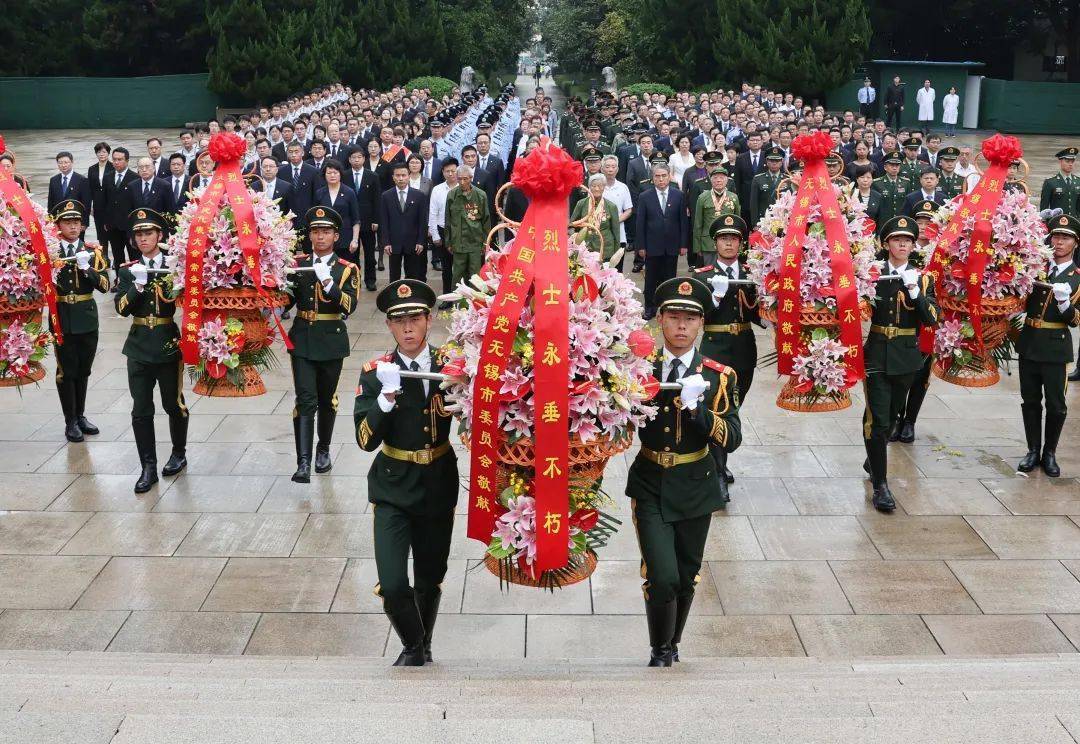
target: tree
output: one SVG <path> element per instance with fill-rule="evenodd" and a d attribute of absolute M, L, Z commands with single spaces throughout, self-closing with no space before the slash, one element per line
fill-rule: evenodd
<path fill-rule="evenodd" d="M 451 41 L 445 74 L 457 80 L 461 67 L 469 66 L 488 75 L 501 70 L 514 67 L 518 53 L 528 46 L 534 23 L 532 5 L 526 0 L 444 0 L 439 4 L 444 19 L 447 37 Z"/>

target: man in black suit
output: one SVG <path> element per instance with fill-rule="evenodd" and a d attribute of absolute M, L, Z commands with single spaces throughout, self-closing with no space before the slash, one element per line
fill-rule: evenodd
<path fill-rule="evenodd" d="M 945 203 L 947 199 L 943 191 L 937 188 L 939 179 L 938 171 L 929 165 L 924 163 L 920 175 L 920 189 L 910 192 L 905 199 L 903 213 L 910 217 L 914 217 L 916 208 L 924 202 L 929 201 L 940 205 Z"/>
<path fill-rule="evenodd" d="M 73 157 L 71 153 L 66 151 L 60 151 L 55 158 L 59 172 L 50 179 L 47 204 L 50 214 L 58 203 L 67 199 L 74 199 L 85 205 L 89 205 L 91 198 L 90 184 L 87 178 L 73 170 Z"/>
<path fill-rule="evenodd" d="M 276 159 L 269 155 L 262 158 L 260 162 L 260 179 L 252 180 L 252 188 L 258 191 L 262 191 L 267 199 L 271 201 L 277 200 L 280 209 L 283 215 L 288 214 L 292 208 L 292 186 L 290 182 L 279 177 L 279 167 Z M 292 210 L 294 215 L 296 210 Z"/>
<path fill-rule="evenodd" d="M 303 162 L 304 149 L 299 142 L 294 142 L 289 145 L 287 153 L 288 159 L 288 164 L 282 167 L 277 177 L 291 183 L 291 195 L 290 206 L 296 217 L 293 224 L 299 229 L 304 226 L 304 217 L 313 204 L 318 174 L 316 170 L 312 165 Z"/>
<path fill-rule="evenodd" d="M 174 219 L 178 219 L 180 213 L 189 201 L 188 180 L 186 173 L 186 159 L 182 153 L 178 152 L 169 156 L 170 175 L 166 181 L 170 195 L 171 213 Z"/>
<path fill-rule="evenodd" d="M 148 157 L 139 158 L 137 169 L 139 180 L 132 185 L 131 193 L 133 208 L 148 208 L 160 214 L 165 214 L 172 211 L 172 194 L 169 181 L 156 176 L 152 159 Z"/>
<path fill-rule="evenodd" d="M 898 75 L 893 78 L 892 84 L 887 88 L 885 98 L 885 107 L 886 115 L 885 119 L 886 127 L 890 128 L 894 126 L 898 128 L 902 127 L 902 115 L 905 105 L 905 86 L 901 83 L 901 79 Z"/>
<path fill-rule="evenodd" d="M 429 210 L 428 197 L 422 192 L 409 186 L 409 176 L 407 164 L 403 162 L 393 164 L 392 176 L 394 187 L 385 191 L 381 196 L 378 224 L 380 228 L 380 246 L 390 258 L 390 282 L 400 279 L 403 262 L 406 278 L 426 281 L 426 270 L 427 260 L 425 249 Z"/>
<path fill-rule="evenodd" d="M 638 255 L 645 260 L 645 320 L 651 319 L 656 313 L 654 298 L 656 287 L 664 281 L 676 276 L 679 257 L 687 253 L 689 242 L 689 227 L 688 216 L 682 192 L 670 185 L 670 172 L 667 164 L 657 163 L 652 166 L 653 188 L 641 193 L 635 209 L 636 217 L 635 239 Z"/>
<path fill-rule="evenodd" d="M 123 147 L 117 147 L 112 152 L 113 172 L 109 173 L 104 184 L 104 219 L 105 235 L 100 242 L 108 244 L 112 256 L 114 272 L 118 270 L 125 262 L 136 259 L 136 251 L 129 246 L 128 216 L 134 208 L 133 189 L 139 178 L 129 167 L 129 151 Z M 114 279 L 113 290 L 117 285 Z"/>
<path fill-rule="evenodd" d="M 442 160 L 438 158 L 434 157 L 434 150 L 431 141 L 425 139 L 420 142 L 419 148 L 419 153 L 422 163 L 421 173 L 422 177 L 430 180 L 433 187 L 437 185 L 443 181 L 442 170 Z"/>
<path fill-rule="evenodd" d="M 400 128 L 383 127 L 379 134 L 380 142 L 383 153 L 380 163 L 385 168 L 380 168 L 383 174 L 381 181 L 382 190 L 386 191 L 394 185 L 392 176 L 394 168 L 399 164 L 404 164 L 408 156 L 408 151 L 403 146 L 404 130 Z"/>
<path fill-rule="evenodd" d="M 90 166 L 87 172 L 87 177 L 94 221 L 95 232 L 99 243 L 106 244 L 104 187 L 105 181 L 113 176 L 113 167 L 110 159 L 111 147 L 105 142 L 98 142 L 94 147 L 96 162 Z"/>
<path fill-rule="evenodd" d="M 496 214 L 494 209 L 496 193 L 506 180 L 506 175 L 504 166 L 498 155 L 491 151 L 491 136 L 486 132 L 477 133 L 475 144 L 477 153 L 477 173 L 473 181 L 479 185 L 481 180 L 485 180 L 490 190 L 484 186 L 479 187 L 485 191 L 488 199 L 489 213 L 493 218 Z M 484 174 L 482 179 L 480 173 Z"/>
<path fill-rule="evenodd" d="M 287 122 L 281 125 L 282 139 L 272 147 L 272 155 L 281 163 L 287 161 L 287 147 L 291 144 L 293 139 L 294 129 L 291 123 Z"/>
<path fill-rule="evenodd" d="M 749 209 L 751 189 L 754 177 L 765 170 L 765 158 L 762 149 L 762 139 L 760 133 L 754 131 L 747 136 L 748 150 L 738 155 L 735 162 L 735 180 L 743 217 L 747 224 L 752 224 Z"/>
<path fill-rule="evenodd" d="M 153 137 L 146 141 L 148 155 L 152 162 L 153 172 L 156 178 L 169 179 L 170 173 L 168 159 L 162 155 L 162 143 L 159 138 Z"/>
<path fill-rule="evenodd" d="M 355 191 L 359 209 L 360 240 L 363 253 L 363 268 L 365 288 L 373 292 L 376 288 L 376 260 L 378 249 L 376 235 L 378 228 L 379 199 L 382 192 L 378 177 L 365 164 L 365 153 L 362 147 L 350 151 L 347 170 L 342 181 Z"/>

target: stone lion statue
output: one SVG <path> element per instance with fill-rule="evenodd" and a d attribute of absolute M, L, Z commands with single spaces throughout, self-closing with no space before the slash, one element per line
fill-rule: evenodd
<path fill-rule="evenodd" d="M 466 66 L 462 68 L 459 83 L 459 87 L 462 92 L 471 92 L 473 89 L 473 82 L 475 71 L 471 66 Z"/>
<path fill-rule="evenodd" d="M 604 89 L 609 92 L 615 93 L 617 90 L 617 77 L 613 68 L 609 66 L 602 68 L 602 75 L 604 79 Z"/>

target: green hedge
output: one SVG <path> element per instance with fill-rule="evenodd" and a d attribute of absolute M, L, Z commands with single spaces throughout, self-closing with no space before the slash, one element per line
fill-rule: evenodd
<path fill-rule="evenodd" d="M 403 87 L 407 90 L 428 88 L 433 98 L 440 99 L 451 94 L 453 88 L 457 87 L 457 83 L 447 78 L 435 76 L 420 76 L 412 79 L 406 82 Z"/>
<path fill-rule="evenodd" d="M 670 98 L 676 96 L 676 91 L 671 87 L 665 84 L 641 82 L 626 87 L 627 92 L 631 95 L 636 95 L 640 97 L 643 93 L 656 94 L 664 94 Z"/>

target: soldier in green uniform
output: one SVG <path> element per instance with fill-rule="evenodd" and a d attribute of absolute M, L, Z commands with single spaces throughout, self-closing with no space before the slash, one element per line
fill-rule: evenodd
<path fill-rule="evenodd" d="M 948 200 L 965 193 L 966 188 L 966 179 L 955 172 L 957 160 L 959 156 L 959 147 L 945 147 L 940 150 L 938 156 L 938 163 L 940 176 L 938 186 Z"/>
<path fill-rule="evenodd" d="M 452 256 L 452 287 L 456 287 L 461 280 L 467 280 L 480 270 L 484 259 L 484 244 L 491 226 L 491 216 L 489 212 L 487 194 L 474 184 L 474 171 L 467 166 L 457 166 L 458 185 L 447 192 L 445 210 L 444 244 Z"/>
<path fill-rule="evenodd" d="M 767 149 L 765 153 L 766 170 L 754 176 L 751 184 L 750 197 L 750 214 L 751 218 L 750 227 L 756 226 L 767 210 L 776 200 L 776 189 L 783 177 L 781 170 L 784 156 L 784 152 L 782 148 L 774 146 Z"/>
<path fill-rule="evenodd" d="M 695 253 L 701 257 L 703 265 L 712 264 L 716 251 L 715 242 L 709 232 L 715 219 L 723 215 L 740 214 L 741 208 L 737 194 L 729 190 L 730 172 L 726 164 L 713 165 L 710 171 L 710 189 L 699 195 L 693 209 L 692 230 L 692 240 Z"/>
<path fill-rule="evenodd" d="M 446 572 L 459 485 L 456 455 L 450 445 L 451 414 L 447 411 L 437 382 L 401 378 L 401 370 L 437 372 L 443 368 L 427 338 L 430 327 L 430 311 L 436 301 L 433 291 L 423 282 L 406 279 L 389 284 L 377 296 L 377 307 L 387 315 L 387 324 L 396 344 L 395 350 L 364 365 L 360 378 L 353 410 L 357 444 L 367 452 L 379 450 L 368 473 L 368 495 L 374 515 L 374 545 L 379 584 L 376 591 L 404 648 L 394 666 L 419 666 L 431 661 L 431 641 L 441 596 L 441 584 Z M 411 548 L 413 559 L 413 586 L 409 582 L 407 563 Z"/>
<path fill-rule="evenodd" d="M 588 199 L 589 195 L 588 182 L 591 177 L 601 173 L 603 155 L 597 147 L 587 144 L 580 153 L 584 169 L 583 181 L 585 185 L 577 185 L 571 192 L 568 199 L 568 209 L 572 213 L 580 202 Z"/>
<path fill-rule="evenodd" d="M 1050 240 L 1053 256 L 1045 283 L 1038 283 L 1027 299 L 1025 310 L 1026 316 L 1017 344 L 1023 420 L 1028 450 L 1016 469 L 1022 472 L 1029 472 L 1040 466 L 1048 477 L 1058 477 L 1061 470 L 1056 460 L 1056 449 L 1067 415 L 1065 393 L 1067 388 L 1066 365 L 1074 360 L 1069 328 L 1080 326 L 1080 273 L 1073 259 L 1080 235 L 1080 219 L 1064 213 L 1050 221 Z M 1042 400 L 1046 401 L 1045 436 L 1042 431 Z"/>
<path fill-rule="evenodd" d="M 903 157 L 900 169 L 900 175 L 905 178 L 913 184 L 918 184 L 923 168 L 923 161 L 919 160 L 918 156 L 921 145 L 921 140 L 912 136 L 902 142 L 903 153 Z"/>
<path fill-rule="evenodd" d="M 1068 147 L 1056 153 L 1059 164 L 1059 173 L 1045 180 L 1042 187 L 1040 198 L 1040 211 L 1051 209 L 1061 209 L 1063 213 L 1072 216 L 1080 216 L 1080 177 L 1072 175 L 1078 153 L 1078 147 Z"/>
<path fill-rule="evenodd" d="M 867 404 L 864 414 L 863 433 L 867 456 L 864 468 L 870 475 L 873 483 L 873 504 L 879 511 L 892 512 L 896 507 L 887 482 L 887 438 L 916 376 L 925 361 L 917 342 L 920 328 L 925 325 L 936 325 L 939 317 L 930 275 L 922 275 L 909 264 L 909 257 L 919 233 L 915 219 L 900 215 L 883 224 L 880 232 L 882 244 L 889 254 L 882 275 L 898 275 L 900 280 L 885 280 L 878 282 L 870 329 L 864 348 L 866 375 L 864 390 Z"/>
<path fill-rule="evenodd" d="M 123 348 L 127 361 L 128 385 L 133 400 L 132 426 L 142 470 L 133 490 L 137 493 L 147 492 L 158 481 L 153 394 L 155 385 L 159 388 L 162 406 L 168 416 L 172 451 L 161 473 L 166 477 L 176 475 L 186 467 L 186 443 L 188 427 L 188 413 L 182 391 L 183 363 L 178 346 L 179 330 L 174 320 L 176 300 L 165 278 L 168 273 L 160 243 L 166 223 L 162 215 L 150 209 L 140 207 L 129 214 L 129 228 L 141 257 L 118 270 L 118 288 L 114 299 L 118 315 L 132 318 L 132 324 Z"/>
<path fill-rule="evenodd" d="M 606 176 L 602 174 L 595 174 L 588 179 L 589 197 L 577 202 L 570 217 L 571 224 L 576 226 L 575 240 L 580 244 L 586 245 L 592 250 L 600 254 L 603 261 L 609 260 L 620 247 L 619 212 L 615 205 L 604 197 L 604 191 L 607 184 Z"/>
<path fill-rule="evenodd" d="M 793 157 L 789 159 L 786 177 L 782 179 L 776 191 L 776 195 L 787 193 L 797 193 L 801 180 L 804 169 L 804 165 L 802 161 Z"/>
<path fill-rule="evenodd" d="M 593 118 L 586 123 L 584 129 L 585 138 L 584 143 L 585 148 L 591 147 L 596 149 L 601 156 L 611 154 L 611 148 L 601 138 L 602 130 L 598 119 Z"/>
<path fill-rule="evenodd" d="M 712 287 L 713 307 L 706 310 L 700 351 L 702 355 L 734 369 L 737 376 L 740 402 L 745 400 L 753 380 L 757 359 L 756 339 L 751 324 L 761 324 L 755 286 L 751 284 L 731 284 L 737 281 L 748 281 L 749 274 L 739 260 L 739 252 L 748 233 L 745 221 L 737 214 L 721 216 L 712 223 L 710 231 L 715 247 L 714 260 L 695 271 L 695 277 Z M 720 447 L 712 447 L 712 452 L 726 484 L 734 483 L 734 477 L 727 465 L 727 455 Z"/>
<path fill-rule="evenodd" d="M 54 346 L 57 362 L 55 380 L 65 421 L 65 438 L 71 442 L 83 442 L 84 435 L 98 435 L 100 430 L 85 418 L 85 405 L 89 379 L 98 344 L 98 313 L 93 291 L 108 292 L 110 288 L 107 262 L 97 247 L 91 248 L 80 237 L 84 228 L 86 211 L 84 205 L 75 200 L 64 200 L 55 206 L 51 215 L 60 233 L 59 259 L 66 259 L 53 274 L 57 298 L 57 315 L 49 317 L 53 333 L 60 330 L 64 343 Z"/>
<path fill-rule="evenodd" d="M 288 335 L 294 346 L 290 355 L 295 394 L 293 421 L 297 468 L 292 477 L 293 482 L 310 483 L 316 417 L 318 413 L 318 437 L 314 465 L 316 473 L 327 473 L 333 468 L 329 452 L 338 405 L 337 388 L 344 358 L 350 354 L 350 343 L 344 318 L 354 311 L 358 299 L 359 271 L 356 265 L 337 257 L 333 250 L 341 224 L 341 216 L 330 207 L 317 206 L 309 209 L 305 216 L 312 253 L 298 257 L 297 268 L 306 270 L 293 272 L 288 288 L 290 299 L 286 310 L 298 309 Z"/>
<path fill-rule="evenodd" d="M 714 169 L 723 165 L 724 153 L 718 150 L 706 152 L 703 157 L 704 165 L 707 176 L 693 179 L 686 190 L 686 203 L 689 207 L 689 220 L 690 232 L 692 236 L 696 235 L 695 228 L 695 208 L 702 194 L 710 189 L 712 179 L 711 174 Z M 695 267 L 703 265 L 708 262 L 700 251 L 694 240 L 691 246 L 691 251 L 688 256 L 688 266 Z M 730 177 L 732 173 L 731 168 L 724 169 L 728 176 L 726 189 L 737 199 L 737 195 L 732 187 L 733 183 Z"/>
<path fill-rule="evenodd" d="M 900 175 L 900 169 L 902 158 L 899 153 L 893 152 L 886 155 L 884 159 L 884 165 L 885 175 L 874 179 L 873 188 L 883 195 L 878 216 L 880 224 L 884 224 L 896 216 L 902 214 L 904 202 L 912 189 L 912 181 L 905 177 Z"/>
<path fill-rule="evenodd" d="M 737 379 L 734 370 L 703 356 L 693 348 L 702 326 L 705 310 L 713 305 L 709 287 L 695 278 L 673 278 L 661 283 L 654 294 L 665 345 L 655 364 L 654 374 L 657 379 L 682 383 L 681 391 L 662 391 L 657 395 L 658 415 L 638 430 L 641 447 L 628 473 L 626 493 L 632 500 L 631 507 L 642 557 L 643 589 L 651 651 L 649 666 L 668 667 L 678 658 L 678 644 L 692 604 L 712 514 L 724 505 L 723 485 L 708 447 L 712 444 L 732 453 L 741 443 Z"/>

